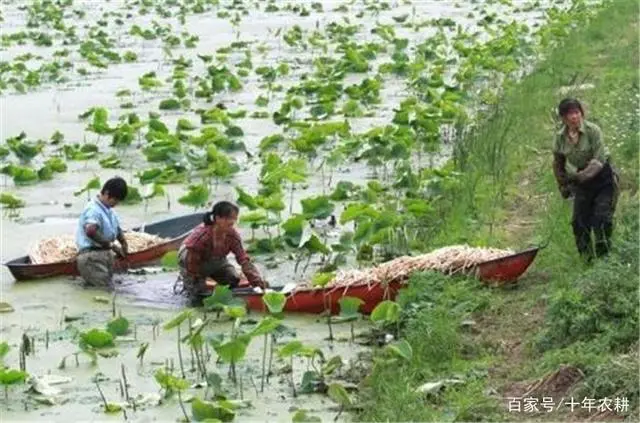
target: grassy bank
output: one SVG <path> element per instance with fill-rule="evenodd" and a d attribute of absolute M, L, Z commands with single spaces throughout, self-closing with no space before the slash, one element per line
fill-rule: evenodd
<path fill-rule="evenodd" d="M 536 391 L 531 396 L 553 396 L 557 404 L 562 397 L 602 399 L 620 397 L 629 399 L 628 411 L 620 413 L 635 421 L 638 414 L 638 167 L 638 1 L 620 0 L 613 2 L 589 23 L 573 32 L 562 45 L 551 50 L 533 72 L 522 81 L 508 85 L 499 104 L 485 116 L 484 123 L 461 143 L 456 154 L 455 168 L 463 174 L 463 188 L 452 194 L 451 205 L 437 235 L 428 242 L 432 247 L 463 242 L 520 248 L 549 239 L 550 243 L 524 278 L 514 288 L 488 289 L 471 280 L 446 278 L 432 274 L 416 275 L 398 300 L 403 308 L 402 333 L 414 349 L 411 361 L 400 366 L 377 364 L 363 384 L 360 399 L 363 410 L 357 419 L 367 421 L 390 421 L 535 419 L 546 420 L 584 419 L 595 415 L 579 407 L 572 413 L 563 407 L 548 413 L 539 405 L 540 413 L 509 413 L 505 397 L 523 395 L 533 383 L 563 365 L 576 366 L 584 375 L 549 389 Z M 589 119 L 601 125 L 614 162 L 622 176 L 622 192 L 616 215 L 615 247 L 611 257 L 590 267 L 583 265 L 576 252 L 570 225 L 571 203 L 559 197 L 551 169 L 551 144 L 557 123 L 553 110 L 565 95 L 576 95 L 586 104 Z M 415 393 L 417 386 L 445 379 L 460 381 L 435 394 Z"/>

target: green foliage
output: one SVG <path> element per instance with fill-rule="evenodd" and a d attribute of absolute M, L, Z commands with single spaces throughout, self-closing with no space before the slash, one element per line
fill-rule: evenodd
<path fill-rule="evenodd" d="M 179 392 L 186 390 L 189 386 L 189 382 L 181 378 L 175 376 L 169 373 L 162 369 L 158 369 L 154 374 L 155 379 L 160 386 L 164 389 L 165 393 L 165 398 L 171 397 L 174 393 Z"/>
<path fill-rule="evenodd" d="M 166 253 L 165 253 L 162 258 L 161 263 L 164 268 L 171 269 L 177 269 L 178 267 L 178 255 L 177 251 L 170 251 Z"/>
<path fill-rule="evenodd" d="M 301 200 L 302 207 L 304 215 L 308 219 L 324 219 L 330 216 L 333 211 L 335 206 L 331 203 L 329 198 L 326 196 L 319 196 Z"/>
<path fill-rule="evenodd" d="M 83 188 L 79 190 L 74 192 L 74 196 L 78 196 L 83 194 L 85 192 L 92 190 L 101 189 L 100 178 L 96 176 L 92 178 L 87 182 Z"/>
<path fill-rule="evenodd" d="M 207 310 L 223 310 L 225 306 L 232 305 L 234 304 L 234 298 L 230 287 L 225 285 L 217 284 L 214 289 L 211 295 L 204 299 L 204 305 Z"/>
<path fill-rule="evenodd" d="M 129 330 L 129 322 L 126 318 L 122 317 L 117 317 L 110 321 L 107 325 L 107 331 L 114 336 L 122 336 L 127 334 Z"/>
<path fill-rule="evenodd" d="M 402 340 L 388 345 L 387 344 L 386 349 L 396 356 L 401 358 L 407 361 L 411 361 L 413 355 L 413 351 L 411 346 L 406 340 Z"/>
<path fill-rule="evenodd" d="M 160 102 L 159 107 L 160 110 L 178 110 L 181 108 L 181 104 L 178 100 L 174 99 L 165 99 Z"/>
<path fill-rule="evenodd" d="M 401 308 L 399 304 L 393 301 L 386 300 L 379 303 L 374 309 L 371 313 L 370 318 L 372 322 L 380 324 L 385 324 L 394 323 L 398 321 L 400 317 L 400 312 Z"/>
<path fill-rule="evenodd" d="M 640 372 L 640 361 L 636 349 L 632 348 L 629 354 L 611 357 L 597 365 L 586 368 L 586 378 L 584 384 L 581 385 L 576 395 L 581 398 L 627 398 L 629 402 L 628 412 L 623 414 L 630 415 L 635 410 L 637 414 L 640 398 L 640 387 L 638 384 L 637 376 Z"/>
<path fill-rule="evenodd" d="M 183 323 L 183 322 L 188 320 L 193 314 L 193 310 L 184 310 L 175 316 L 170 320 L 166 323 L 163 326 L 165 330 L 170 330 L 177 327 Z"/>
<path fill-rule="evenodd" d="M 195 208 L 202 207 L 205 205 L 209 198 L 209 190 L 207 186 L 201 184 L 199 185 L 190 185 L 186 194 L 178 199 L 178 203 L 186 205 L 191 206 Z"/>
<path fill-rule="evenodd" d="M 0 361 L 3 361 L 5 356 L 6 356 L 10 349 L 10 348 L 7 342 L 5 341 L 4 341 L 0 343 Z"/>
<path fill-rule="evenodd" d="M 273 332 L 282 322 L 282 320 L 271 316 L 266 316 L 260 320 L 256 326 L 251 332 L 251 336 L 255 337 L 268 334 Z"/>
<path fill-rule="evenodd" d="M 275 314 L 282 312 L 286 303 L 286 296 L 279 292 L 267 292 L 261 297 L 264 303 L 267 307 L 270 313 Z"/>
<path fill-rule="evenodd" d="M 354 297 L 344 296 L 339 300 L 340 310 L 340 316 L 347 318 L 357 317 L 359 314 L 358 309 L 365 303 L 362 299 Z"/>
<path fill-rule="evenodd" d="M 128 187 L 127 195 L 123 201 L 122 202 L 123 205 L 130 205 L 142 203 L 143 199 L 138 188 L 134 186 L 130 185 Z"/>
<path fill-rule="evenodd" d="M 113 337 L 112 333 L 98 329 L 91 329 L 90 331 L 84 332 L 80 334 L 80 343 L 81 347 L 88 347 L 92 348 L 97 349 L 114 346 Z M 115 324 L 114 329 L 120 329 L 122 326 L 121 322 Z"/>
<path fill-rule="evenodd" d="M 323 287 L 325 286 L 335 278 L 335 272 L 320 272 L 315 274 L 312 278 L 312 285 L 315 286 L 319 287 Z"/>
<path fill-rule="evenodd" d="M 331 399 L 338 404 L 343 407 L 349 407 L 352 403 L 351 399 L 348 394 L 345 387 L 338 383 L 334 383 L 328 386 L 328 394 Z"/>
<path fill-rule="evenodd" d="M 26 372 L 20 371 L 15 369 L 11 369 L 3 367 L 0 367 L 0 384 L 5 385 L 5 386 L 20 383 L 25 381 L 28 375 Z"/>
<path fill-rule="evenodd" d="M 10 209 L 14 209 L 21 208 L 25 206 L 25 202 L 21 199 L 10 194 L 5 192 L 0 194 L 0 204 L 5 208 Z"/>
<path fill-rule="evenodd" d="M 237 363 L 244 359 L 248 345 L 252 339 L 250 335 L 242 335 L 226 342 L 213 347 L 221 360 L 226 363 Z"/>
<path fill-rule="evenodd" d="M 231 409 L 226 407 L 220 403 L 213 403 L 208 401 L 204 401 L 197 397 L 192 401 L 192 413 L 194 421 L 212 421 L 231 422 L 235 417 L 235 412 Z"/>
<path fill-rule="evenodd" d="M 314 416 L 308 414 L 307 410 L 301 409 L 299 409 L 293 414 L 292 419 L 292 423 L 321 423 L 322 419 L 320 417 Z"/>

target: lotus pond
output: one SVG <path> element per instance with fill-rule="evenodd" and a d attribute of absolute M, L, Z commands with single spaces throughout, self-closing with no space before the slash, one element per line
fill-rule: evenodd
<path fill-rule="evenodd" d="M 496 105 L 502 80 L 520 75 L 535 56 L 562 35 L 576 18 L 589 12 L 583 1 L 332 1 L 310 2 L 186 0 L 90 1 L 3 1 L 1 14 L 0 117 L 3 220 L 1 254 L 3 262 L 24 254 L 40 238 L 72 233 L 85 202 L 111 175 L 123 175 L 134 189 L 118 211 L 125 228 L 205 208 L 222 198 L 241 204 L 240 225 L 247 247 L 271 285 L 312 280 L 320 284 L 341 268 L 363 266 L 421 249 L 447 206 L 443 191 L 463 188 L 448 163 L 465 155 L 454 148 L 457 134 L 474 126 L 476 112 Z M 183 311 L 184 301 L 172 294 L 175 272 L 120 276 L 116 295 L 82 288 L 72 279 L 17 283 L 3 267 L 0 357 L 4 361 L 0 381 L 8 388 L 1 404 L 4 420 L 59 420 L 80 419 L 292 421 L 346 419 L 368 352 L 361 335 L 375 326 L 352 309 L 344 320 L 352 323 L 334 325 L 332 342 L 323 319 L 315 316 L 279 316 L 276 302 L 271 316 L 247 315 L 221 291 L 207 311 Z M 389 359 L 406 359 L 411 353 L 402 342 L 389 343 Z M 388 303 L 374 320 L 391 321 L 397 310 Z M 335 215 L 336 225 L 326 223 Z"/>

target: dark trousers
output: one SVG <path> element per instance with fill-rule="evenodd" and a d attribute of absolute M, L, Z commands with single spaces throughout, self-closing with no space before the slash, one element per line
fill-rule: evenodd
<path fill-rule="evenodd" d="M 588 262 L 595 256 L 600 257 L 605 256 L 610 252 L 613 227 L 613 220 L 617 199 L 618 190 L 616 177 L 609 165 L 605 165 L 600 175 L 596 176 L 594 180 L 580 186 L 575 187 L 574 191 L 575 195 L 573 209 L 572 226 L 578 251 Z"/>

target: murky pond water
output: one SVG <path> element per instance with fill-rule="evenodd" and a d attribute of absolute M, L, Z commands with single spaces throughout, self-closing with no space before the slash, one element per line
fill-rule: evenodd
<path fill-rule="evenodd" d="M 276 66 L 284 61 L 290 65 L 291 74 L 276 81 L 284 90 L 273 93 L 268 107 L 256 107 L 256 97 L 266 92 L 255 72 L 242 79 L 243 90 L 218 94 L 212 103 L 194 100 L 191 109 L 212 107 L 221 102 L 230 110 L 267 111 L 270 115 L 279 109 L 287 89 L 313 70 L 313 62 L 322 52 L 290 47 L 277 34 L 298 25 L 303 32 L 325 29 L 331 22 L 361 25 L 353 40 L 361 43 L 380 39 L 371 31 L 378 22 L 394 26 L 397 37 L 407 38 L 413 46 L 433 35 L 436 29 L 427 26 L 415 31 L 398 24 L 403 17 L 417 21 L 446 18 L 485 37 L 478 18 L 496 13 L 508 19 L 534 24 L 542 17 L 542 6 L 518 12 L 494 2 L 464 2 L 444 1 L 392 2 L 389 10 L 371 11 L 377 2 L 356 2 L 348 7 L 348 12 L 336 11 L 340 2 L 322 1 L 323 13 L 313 11 L 309 2 L 302 2 L 311 12 L 307 17 L 293 11 L 265 12 L 264 2 L 246 3 L 247 11 L 236 28 L 216 13 L 225 10 L 222 5 L 202 14 L 188 14 L 183 25 L 175 18 L 162 18 L 151 7 L 148 14 L 140 16 L 138 3 L 119 1 L 74 1 L 73 8 L 86 11 L 84 19 L 69 17 L 64 21 L 77 24 L 80 41 L 85 40 L 85 24 L 94 25 L 107 12 L 121 12 L 125 25 L 113 25 L 114 16 L 106 17 L 108 35 L 116 41 L 116 52 L 134 51 L 139 59 L 133 64 L 110 64 L 107 69 L 84 76 L 68 71 L 69 83 L 42 87 L 24 94 L 3 93 L 0 102 L 0 134 L 3 140 L 25 131 L 29 139 L 48 139 L 59 130 L 69 143 L 96 142 L 100 147 L 99 159 L 111 154 L 110 139 L 86 131 L 78 116 L 93 106 L 108 108 L 113 125 L 119 116 L 133 110 L 143 118 L 151 111 L 158 112 L 159 101 L 171 97 L 171 81 L 154 92 L 140 92 L 137 79 L 144 73 L 155 72 L 163 82 L 174 71 L 160 41 L 145 41 L 127 34 L 134 24 L 146 29 L 154 23 L 172 26 L 175 35 L 185 31 L 200 38 L 195 49 L 177 47 L 170 52 L 175 60 L 182 56 L 193 61 L 191 76 L 207 72 L 196 54 L 207 55 L 238 40 L 251 42 L 253 67 Z M 85 289 L 67 278 L 17 283 L 4 267 L 0 274 L 1 300 L 12 304 L 16 311 L 0 315 L 0 337 L 13 347 L 5 363 L 17 368 L 17 346 L 24 332 L 36 339 L 36 355 L 27 359 L 27 371 L 35 376 L 52 372 L 74 378 L 71 383 L 60 386 L 63 405 L 34 407 L 19 387 L 9 394 L 10 401 L 0 400 L 4 420 L 63 420 L 122 419 L 122 415 L 106 416 L 100 410 L 100 395 L 90 378 L 100 371 L 106 378 L 101 386 L 110 402 L 122 401 L 118 390 L 121 365 L 125 366 L 133 395 L 157 392 L 159 388 L 152 376 L 155 364 L 177 359 L 176 334 L 162 331 L 155 341 L 151 329 L 154 321 L 165 321 L 184 305 L 184 300 L 171 292 L 176 274 L 166 273 L 141 277 L 128 275 L 118 287 L 117 309 L 132 322 L 136 322 L 136 340 L 119 344 L 119 357 L 99 359 L 98 367 L 90 367 L 82 357 L 78 368 L 71 359 L 64 370 L 55 370 L 62 358 L 78 349 L 69 339 L 51 340 L 48 350 L 44 344 L 44 332 L 57 333 L 67 326 L 61 323 L 62 314 L 84 317 L 73 325 L 83 328 L 102 327 L 111 316 L 111 306 L 93 301 L 100 291 Z M 96 161 L 68 162 L 69 171 L 32 186 L 16 187 L 5 177 L 5 191 L 16 194 L 26 202 L 18 219 L 2 218 L 0 255 L 3 261 L 26 254 L 39 238 L 72 233 L 87 197 L 72 194 L 96 174 L 103 180 L 118 173 L 138 187 L 137 172 L 151 167 L 135 144 L 121 154 L 122 170 L 103 169 Z M 258 381 L 261 344 L 257 339 L 251 344 L 243 370 L 244 397 L 252 401 L 253 407 L 239 412 L 238 421 L 289 421 L 293 409 L 304 408 L 328 421 L 336 414 L 335 405 L 324 395 L 302 395 L 293 399 L 286 375 L 273 378 L 264 394 L 257 394 L 250 380 Z M 252 154 L 232 153 L 242 169 L 229 183 L 219 183 L 210 200 L 236 200 L 235 185 L 255 194 L 261 162 L 257 158 L 258 145 L 264 137 L 283 131 L 270 119 L 241 118 L 233 121 L 245 132 L 241 139 Z M 347 119 L 355 134 L 390 122 L 399 103 L 407 96 L 406 83 L 401 77 L 386 76 L 380 93 L 381 103 L 371 108 L 369 117 Z M 117 207 L 125 228 L 193 211 L 175 201 L 185 192 L 185 185 L 167 185 L 170 209 L 166 199 L 152 199 L 146 214 L 142 205 Z M 361 348 L 346 342 L 335 342 L 330 351 L 326 326 L 314 316 L 287 316 L 286 321 L 303 343 L 321 347 L 327 356 L 338 355 L 353 360 Z M 174 420 L 183 414 L 174 399 L 165 405 L 127 412 L 132 421 Z M 22 1 L 2 2 L 3 34 L 25 30 L 26 16 Z M 276 269 L 266 269 L 258 257 L 258 266 L 274 286 L 303 279 L 293 272 L 293 263 L 287 260 Z M 301 210 L 299 199 L 329 191 L 319 171 L 312 170 L 307 186 L 294 192 L 294 212 Z M 365 182 L 372 172 L 362 163 L 351 163 L 340 167 L 331 180 L 348 180 L 355 183 Z M 13 46 L 2 49 L 2 62 L 27 53 L 44 56 L 47 62 L 53 51 L 61 47 L 58 39 L 53 47 Z M 180 117 L 199 122 L 196 112 L 161 112 L 163 121 L 172 131 Z M 134 110 L 121 109 L 117 91 L 131 89 Z M 139 367 L 136 355 L 140 342 L 151 342 L 144 364 Z M 451 146 L 445 144 L 431 160 L 435 166 L 449 156 Z M 346 76 L 344 86 L 358 83 L 372 74 Z M 245 57 L 239 50 L 229 55 L 230 69 Z M 299 383 L 306 364 L 296 361 L 294 377 Z M 338 338 L 349 338 L 348 325 L 337 326 Z M 91 68 L 74 52 L 75 67 Z M 381 54 L 372 64 L 373 68 L 388 60 L 388 54 Z M 56 148 L 49 145 L 41 157 L 48 158 Z M 228 325 L 220 324 L 219 331 L 228 331 Z M 530 3 L 513 1 L 517 7 Z M 33 162 L 38 166 L 42 161 L 38 156 Z"/>

